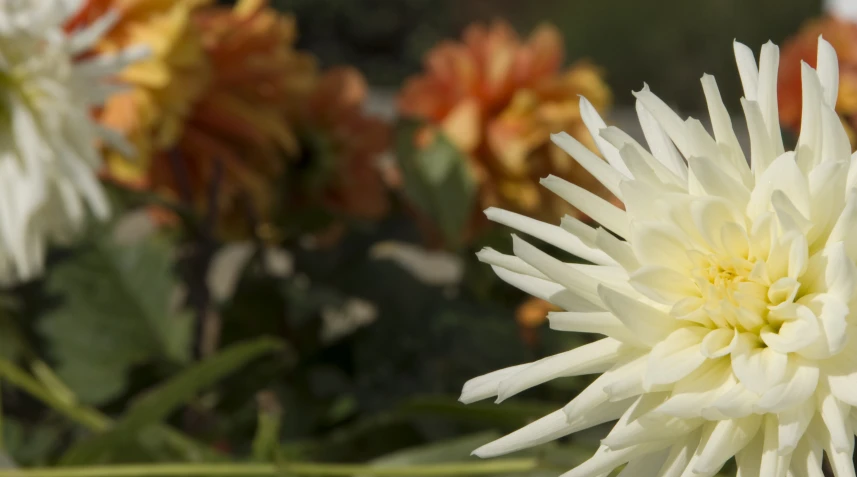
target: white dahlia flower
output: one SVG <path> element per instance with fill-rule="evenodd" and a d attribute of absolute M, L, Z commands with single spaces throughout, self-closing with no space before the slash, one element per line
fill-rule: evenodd
<path fill-rule="evenodd" d="M 89 212 L 101 220 L 109 215 L 109 204 L 96 174 L 102 164 L 98 148 L 99 141 L 106 140 L 116 147 L 126 147 L 121 137 L 96 125 L 91 112 L 120 87 L 109 79 L 124 66 L 145 56 L 146 50 L 136 48 L 113 56 L 80 57 L 115 23 L 116 14 L 107 15 L 86 28 L 68 33 L 64 29 L 65 22 L 81 5 L 81 0 L 1 0 L 0 5 L 0 282 L 8 283 L 31 278 L 42 272 L 46 244 L 68 242 L 82 227 Z"/>
<path fill-rule="evenodd" d="M 821 476 L 822 455 L 826 454 L 837 477 L 855 476 L 852 458 L 857 417 L 857 173 L 848 138 L 833 108 L 838 90 L 837 56 L 829 43 L 819 39 L 817 70 L 802 64 L 803 110 L 800 136 L 794 151 L 785 151 L 779 125 L 776 92 L 779 49 L 770 42 L 762 47 L 758 68 L 753 54 L 745 45 L 734 44 L 744 95 L 742 102 L 751 141 L 749 166 L 713 77 L 704 75 L 701 84 L 709 108 L 713 137 L 696 118 L 683 120 L 646 87 L 634 95 L 648 150 L 616 127 L 608 127 L 585 99 L 580 100 L 583 118 L 606 163 L 569 135 L 557 134 L 552 139 L 625 203 L 625 211 L 575 185 L 551 176 L 542 183 L 602 225 L 595 229 L 567 216 L 558 227 L 495 208 L 486 212 L 491 219 L 585 259 L 593 264 L 564 263 L 515 235 L 512 256 L 487 249 L 478 254 L 504 281 L 567 310 L 549 315 L 553 330 L 605 334 L 603 339 L 539 361 L 497 371 L 466 383 L 460 400 L 467 403 L 495 396 L 499 402 L 550 379 L 589 374 L 601 375 L 565 407 L 474 452 L 486 458 L 540 444 L 609 421 L 617 421 L 592 458 L 564 475 L 569 477 L 604 476 L 625 464 L 621 477 L 712 477 L 734 455 L 740 476 Z"/>

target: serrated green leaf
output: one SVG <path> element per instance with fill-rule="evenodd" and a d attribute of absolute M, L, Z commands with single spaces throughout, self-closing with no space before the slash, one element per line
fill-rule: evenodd
<path fill-rule="evenodd" d="M 133 367 L 152 360 L 185 363 L 189 359 L 191 346 L 192 318 L 189 313 L 172 311 L 171 303 L 176 286 L 172 270 L 172 258 L 169 244 L 153 237 L 133 244 L 117 245 L 105 238 L 97 239 L 69 259 L 59 264 L 47 278 L 48 291 L 62 298 L 61 306 L 47 314 L 39 323 L 38 330 L 49 346 L 59 376 L 75 393 L 83 403 L 101 404 L 114 398 L 126 389 L 128 372 Z"/>
<path fill-rule="evenodd" d="M 433 143 L 424 148 L 418 148 L 415 144 L 414 136 L 421 125 L 408 121 L 404 121 L 400 124 L 397 136 L 396 151 L 404 182 L 405 192 L 415 205 L 435 221 L 448 244 L 453 247 L 459 246 L 464 229 L 471 216 L 476 194 L 476 183 L 470 171 L 467 157 L 442 133 L 436 132 Z"/>
<path fill-rule="evenodd" d="M 204 360 L 189 367 L 174 377 L 144 395 L 137 400 L 111 430 L 86 440 L 72 447 L 63 457 L 62 462 L 67 465 L 83 464 L 99 462 L 109 459 L 114 451 L 118 450 L 132 442 L 147 428 L 162 421 L 177 409 L 191 400 L 202 390 L 240 369 L 252 361 L 268 353 L 286 349 L 282 341 L 271 338 L 261 338 L 254 340 L 235 344 Z"/>

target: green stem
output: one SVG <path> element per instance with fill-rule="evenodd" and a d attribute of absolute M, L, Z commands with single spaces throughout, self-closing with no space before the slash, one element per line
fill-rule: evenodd
<path fill-rule="evenodd" d="M 537 468 L 538 462 L 534 459 L 501 459 L 493 461 L 428 465 L 400 466 L 385 466 L 307 463 L 287 463 L 279 465 L 261 464 L 164 464 L 45 468 L 6 470 L 0 471 L 0 477 L 135 477 L 139 476 L 162 477 L 182 476 L 243 477 L 262 477 L 292 474 L 307 476 L 325 476 L 330 477 L 360 475 L 379 477 L 428 477 L 482 475 L 531 471 Z"/>
<path fill-rule="evenodd" d="M 94 432 L 106 432 L 113 424 L 113 420 L 95 409 L 82 407 L 74 403 L 74 399 L 69 400 L 67 396 L 58 396 L 36 379 L 10 361 L 0 358 L 0 379 L 21 389 L 74 422 Z M 161 437 L 189 460 L 211 460 L 217 457 L 217 453 L 206 446 L 200 444 L 182 433 L 163 424 L 154 424 L 152 431 Z"/>
<path fill-rule="evenodd" d="M 79 407 L 65 399 L 56 396 L 35 379 L 8 360 L 0 359 L 0 378 L 25 391 L 29 394 L 67 417 L 91 430 L 99 432 L 106 431 L 111 425 L 110 419 L 97 411 Z"/>

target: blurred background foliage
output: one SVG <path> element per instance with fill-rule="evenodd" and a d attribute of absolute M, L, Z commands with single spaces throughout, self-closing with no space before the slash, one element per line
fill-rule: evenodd
<path fill-rule="evenodd" d="M 639 90 L 644 81 L 667 100 L 685 110 L 694 111 L 704 107 L 698 81 L 704 72 L 717 76 L 724 100 L 730 108 L 738 105 L 740 83 L 735 73 L 734 56 L 729 46 L 734 39 L 749 45 L 760 45 L 769 40 L 781 45 L 806 19 L 817 15 L 821 9 L 821 0 L 796 1 L 760 0 L 710 0 L 695 2 L 676 0 L 641 2 L 633 0 L 537 0 L 526 2 L 511 0 L 275 0 L 275 5 L 282 10 L 296 12 L 302 33 L 299 45 L 312 51 L 326 64 L 351 64 L 359 66 L 375 86 L 393 88 L 420 67 L 423 54 L 438 41 L 455 36 L 470 22 L 507 19 L 521 32 L 528 32 L 541 22 L 550 21 L 562 31 L 568 59 L 589 58 L 603 68 L 619 104 L 633 104 L 632 90 Z"/>

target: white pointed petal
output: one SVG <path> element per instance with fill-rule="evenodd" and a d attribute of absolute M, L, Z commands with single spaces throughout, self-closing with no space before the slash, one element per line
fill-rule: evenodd
<path fill-rule="evenodd" d="M 625 175 L 613 167 L 595 154 L 577 140 L 566 133 L 563 132 L 551 135 L 551 141 L 568 154 L 612 193 L 621 200 L 622 196 L 619 186 L 621 181 L 631 177 L 629 173 Z"/>
<path fill-rule="evenodd" d="M 591 458 L 572 470 L 559 477 L 598 477 L 636 458 L 659 450 L 668 446 L 668 444 L 658 443 L 647 444 L 649 443 L 621 449 L 622 450 L 612 451 L 605 446 L 601 446 Z"/>
<path fill-rule="evenodd" d="M 660 126 L 666 133 L 681 153 L 686 158 L 692 155 L 685 123 L 666 103 L 653 93 L 649 89 L 646 84 L 641 91 L 632 93 L 643 106 L 655 119 Z"/>
<path fill-rule="evenodd" d="M 816 412 L 816 404 L 813 400 L 809 399 L 804 402 L 790 409 L 783 411 L 778 414 L 778 447 L 777 452 L 782 455 L 793 452 L 798 445 Z"/>
<path fill-rule="evenodd" d="M 551 312 L 548 316 L 551 329 L 559 331 L 600 334 L 607 336 L 631 345 L 639 346 L 643 343 L 619 320 L 611 312 L 592 312 L 588 313 L 574 312 Z"/>
<path fill-rule="evenodd" d="M 584 123 L 602 155 L 613 168 L 628 177 L 633 177 L 624 162 L 618 150 L 607 141 L 601 137 L 600 131 L 607 126 L 594 107 L 585 97 L 581 96 L 579 105 L 581 117 Z"/>
<path fill-rule="evenodd" d="M 761 176 L 750 196 L 750 200 L 747 206 L 747 214 L 750 218 L 754 219 L 764 213 L 772 210 L 771 201 L 774 190 L 782 190 L 785 194 L 805 216 L 809 216 L 809 186 L 807 180 L 795 162 L 794 153 L 787 152 L 776 159 Z"/>
<path fill-rule="evenodd" d="M 604 311 L 603 307 L 588 300 L 580 295 L 568 290 L 558 283 L 510 271 L 502 267 L 491 266 L 495 273 L 500 279 L 534 297 L 542 299 L 569 311 Z"/>
<path fill-rule="evenodd" d="M 802 439 L 792 455 L 792 463 L 790 467 L 791 475 L 795 477 L 825 477 L 823 470 L 823 455 L 822 446 L 813 439 Z"/>
<path fill-rule="evenodd" d="M 565 413 L 560 409 L 510 434 L 483 446 L 473 452 L 473 455 L 484 458 L 494 457 L 537 445 L 562 437 L 574 432 L 573 426 L 568 423 Z"/>
<path fill-rule="evenodd" d="M 633 271 L 640 267 L 639 262 L 634 254 L 633 250 L 627 241 L 621 240 L 602 228 L 598 228 L 595 237 L 595 246 L 606 254 L 627 271 Z"/>
<path fill-rule="evenodd" d="M 651 346 L 655 345 L 667 337 L 678 326 L 675 320 L 667 314 L 644 303 L 603 285 L 599 285 L 597 291 L 604 306 L 611 312 L 630 330 L 643 342 Z"/>
<path fill-rule="evenodd" d="M 699 367 L 707 359 L 700 350 L 702 341 L 708 333 L 709 329 L 698 326 L 690 326 L 675 330 L 665 339 L 653 347 L 650 354 L 644 382 L 644 386 L 648 387 L 660 384 L 671 384 L 685 377 Z"/>
<path fill-rule="evenodd" d="M 637 401 L 619 421 L 602 441 L 602 444 L 616 450 L 649 442 L 661 440 L 675 441 L 691 433 L 707 422 L 701 418 L 690 419 L 678 418 L 656 413 L 647 413 L 646 409 L 640 410 L 634 408 L 647 399 L 648 395 L 642 395 Z M 662 399 L 651 399 L 648 407 L 655 408 Z M 634 419 L 625 419 L 631 413 L 642 414 Z"/>
<path fill-rule="evenodd" d="M 630 277 L 630 283 L 635 289 L 649 298 L 666 305 L 670 305 L 689 296 L 699 296 L 699 290 L 696 285 L 687 275 L 666 267 L 655 265 L 646 265 L 633 272 Z"/>
<path fill-rule="evenodd" d="M 736 454 L 735 458 L 737 469 L 736 477 L 758 477 L 764 475 L 773 475 L 773 473 L 762 473 L 763 457 L 765 450 L 765 439 L 768 437 L 767 432 L 767 426 L 768 422 L 772 416 L 765 416 L 762 428 L 752 440 L 742 449 Z"/>
<path fill-rule="evenodd" d="M 770 41 L 762 46 L 759 62 L 759 81 L 757 98 L 765 125 L 773 148 L 773 157 L 781 155 L 784 151 L 782 136 L 780 128 L 777 98 L 777 88 L 779 57 L 779 48 Z"/>
<path fill-rule="evenodd" d="M 682 273 L 687 273 L 693 265 L 686 252 L 691 246 L 685 234 L 673 224 L 666 222 L 653 222 L 635 222 L 630 242 L 635 255 L 642 265 L 654 265 L 667 267 Z"/>
<path fill-rule="evenodd" d="M 598 281 L 570 267 L 513 234 L 513 250 L 516 256 L 568 290 L 580 295 L 595 304 L 599 304 L 600 299 L 597 292 Z"/>
<path fill-rule="evenodd" d="M 702 439 L 696 453 L 696 458 L 692 470 L 696 473 L 711 475 L 718 472 L 723 465 L 754 438 L 760 427 L 762 419 L 761 415 L 752 415 L 741 419 L 722 420 L 708 425 L 703 431 Z"/>
<path fill-rule="evenodd" d="M 734 52 L 739 73 L 743 87 L 744 97 L 748 100 L 755 101 L 758 90 L 759 80 L 759 73 L 754 54 L 750 48 L 743 44 L 736 41 L 733 45 Z"/>
<path fill-rule="evenodd" d="M 824 98 L 827 105 L 832 107 L 836 105 L 838 92 L 839 76 L 839 68 L 837 55 L 835 49 L 825 40 L 820 35 L 818 40 L 817 61 L 817 72 L 824 94 Z"/>
<path fill-rule="evenodd" d="M 655 475 L 662 467 L 669 453 L 667 450 L 649 454 L 637 459 L 630 461 L 616 477 L 633 477 Z"/>
<path fill-rule="evenodd" d="M 741 103 L 744 111 L 751 143 L 751 167 L 758 183 L 762 175 L 770 166 L 776 157 L 774 144 L 771 140 L 769 133 L 766 127 L 760 107 L 757 102 L 742 98 Z"/>
<path fill-rule="evenodd" d="M 498 392 L 499 383 L 506 378 L 529 366 L 529 364 L 524 364 L 506 368 L 471 379 L 464 384 L 459 401 L 465 404 L 468 404 L 496 396 Z"/>
<path fill-rule="evenodd" d="M 702 80 L 703 88 L 716 141 L 727 148 L 729 158 L 732 165 L 745 185 L 749 184 L 750 173 L 749 166 L 733 128 L 731 118 L 723 102 L 714 77 L 710 75 L 703 75 Z"/>
<path fill-rule="evenodd" d="M 841 298 L 830 294 L 821 294 L 814 297 L 809 305 L 818 319 L 822 336 L 806 348 L 799 351 L 800 355 L 807 358 L 821 360 L 837 355 L 845 348 L 848 335 L 847 330 L 848 326 L 847 321 L 850 312 L 849 308 Z M 848 259 L 847 263 L 853 268 L 853 264 Z"/>
<path fill-rule="evenodd" d="M 692 180 L 691 184 L 696 184 L 699 188 L 695 195 L 705 195 L 722 198 L 728 200 L 741 209 L 746 205 L 750 198 L 750 193 L 742 183 L 727 174 L 713 161 L 707 158 L 692 157 L 688 161 Z M 692 189 L 690 193 L 695 193 Z"/>
<path fill-rule="evenodd" d="M 819 378 L 819 368 L 813 363 L 806 363 L 799 359 L 790 359 L 786 377 L 783 383 L 775 386 L 762 395 L 760 399 L 754 404 L 757 410 L 765 412 L 780 412 L 793 407 L 803 402 L 815 393 Z"/>
<path fill-rule="evenodd" d="M 822 121 L 822 143 L 821 160 L 825 162 L 830 161 L 836 162 L 841 161 L 849 161 L 851 153 L 851 144 L 845 129 L 842 126 L 841 120 L 834 110 L 832 106 L 822 105 L 820 110 Z"/>
<path fill-rule="evenodd" d="M 811 170 L 819 161 L 822 148 L 822 124 L 821 107 L 824 101 L 820 82 L 815 70 L 803 61 L 801 65 L 802 99 L 802 113 L 799 139 L 796 147 L 797 155 L 797 161 L 801 169 L 805 171 Z"/>
<path fill-rule="evenodd" d="M 657 408 L 656 412 L 680 418 L 691 418 L 701 416 L 704 410 L 708 407 L 718 398 L 735 387 L 737 381 L 732 374 L 728 360 L 711 360 L 706 362 L 690 375 L 676 384 L 670 398 L 663 404 Z"/>
<path fill-rule="evenodd" d="M 72 55 L 76 55 L 84 53 L 96 44 L 116 23 L 120 18 L 119 13 L 115 10 L 110 10 L 83 29 L 75 32 L 70 36 L 68 46 L 69 51 Z"/>
<path fill-rule="evenodd" d="M 559 378 L 606 372 L 622 355 L 622 342 L 610 338 L 606 338 L 556 355 L 550 356 L 530 364 L 525 368 L 512 375 L 507 377 L 500 382 L 497 403 L 501 402 L 523 391 L 551 380 Z"/>
<path fill-rule="evenodd" d="M 731 353 L 737 344 L 739 334 L 737 330 L 731 330 L 727 328 L 720 328 L 709 331 L 702 340 L 700 351 L 702 355 L 708 358 L 713 359 L 725 356 Z"/>
<path fill-rule="evenodd" d="M 823 443 L 824 450 L 830 464 L 832 470 L 835 477 L 856 477 L 854 463 L 852 459 L 853 440 L 847 451 L 843 452 L 838 450 L 835 442 L 832 436 L 829 436 L 827 440 Z"/>
<path fill-rule="evenodd" d="M 831 437 L 830 441 L 835 451 L 843 453 L 850 453 L 854 442 L 854 433 L 848 424 L 848 417 L 851 407 L 840 401 L 830 393 L 826 393 L 821 399 L 819 409 L 821 417 L 824 422 Z"/>
<path fill-rule="evenodd" d="M 622 237 L 628 237 L 628 219 L 625 212 L 602 198 L 574 184 L 555 176 L 550 176 L 541 180 L 541 184 L 584 213 L 600 224 Z"/>
<path fill-rule="evenodd" d="M 653 156 L 665 166 L 685 180 L 687 176 L 687 167 L 685 162 L 672 142 L 649 111 L 645 107 L 638 99 L 635 104 L 638 117 L 647 143 Z"/>
<path fill-rule="evenodd" d="M 679 477 L 685 472 L 697 446 L 698 446 L 701 432 L 697 432 L 692 435 L 684 439 L 680 440 L 672 446 L 664 464 L 657 475 L 657 477 Z"/>
<path fill-rule="evenodd" d="M 594 263 L 603 264 L 616 263 L 603 252 L 595 248 L 588 246 L 579 238 L 560 227 L 542 222 L 519 214 L 496 208 L 485 209 L 486 216 L 492 221 L 515 229 L 551 244 L 567 252 Z"/>
<path fill-rule="evenodd" d="M 846 253 L 852 261 L 857 261 L 857 235 L 852 232 L 857 229 L 857 189 L 851 189 L 848 194 L 845 207 L 835 224 L 828 239 L 828 244 L 832 244 L 838 242 L 842 242 Z M 852 166 L 852 168 L 857 169 L 857 167 Z"/>
<path fill-rule="evenodd" d="M 686 175 L 679 175 L 658 160 L 647 150 L 628 134 L 615 126 L 609 126 L 601 130 L 601 136 L 619 150 L 625 164 L 631 169 L 632 164 L 638 169 L 645 167 L 650 171 L 662 186 L 676 187 L 682 190 L 686 189 Z M 633 177 L 638 180 L 642 178 L 635 171 L 631 170 Z"/>
<path fill-rule="evenodd" d="M 516 273 L 527 275 L 545 280 L 550 279 L 533 267 L 514 255 L 507 255 L 490 248 L 485 248 L 475 254 L 481 262 L 491 265 L 503 268 Z"/>

